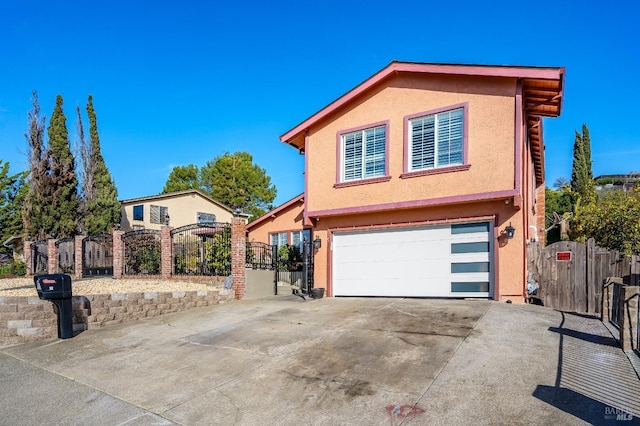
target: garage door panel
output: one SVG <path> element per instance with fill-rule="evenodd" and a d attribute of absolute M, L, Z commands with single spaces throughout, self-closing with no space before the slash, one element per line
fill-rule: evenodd
<path fill-rule="evenodd" d="M 453 229 L 451 225 L 360 231 L 338 232 L 334 234 L 332 246 L 333 254 L 333 293 L 338 296 L 447 297 L 487 296 L 490 292 L 478 291 L 489 287 L 492 274 L 491 236 L 489 232 L 467 232 L 473 230 L 491 229 L 487 223 L 477 223 Z"/>
<path fill-rule="evenodd" d="M 450 268 L 449 263 L 440 262 L 436 263 L 419 262 L 413 262 L 408 260 L 394 261 L 361 262 L 343 263 L 334 269 L 335 280 L 349 280 L 358 279 L 363 276 L 370 280 L 375 281 L 379 278 L 396 277 L 399 279 L 418 280 L 426 280 L 425 276 L 427 271 L 430 277 L 435 277 L 448 278 L 450 274 Z M 365 274 L 361 273 L 364 270 L 368 272 Z"/>

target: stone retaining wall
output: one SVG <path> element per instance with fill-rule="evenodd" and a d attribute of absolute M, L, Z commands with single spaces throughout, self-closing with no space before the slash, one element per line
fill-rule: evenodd
<path fill-rule="evenodd" d="M 217 304 L 232 300 L 236 297 L 233 291 L 219 289 L 207 291 L 187 291 L 124 293 L 78 296 L 73 296 L 73 312 L 74 334 L 80 331 L 95 329 L 114 324 L 133 321 L 149 317 Z M 0 347 L 25 343 L 48 338 L 57 337 L 57 319 L 53 303 L 34 297 L 0 297 Z"/>

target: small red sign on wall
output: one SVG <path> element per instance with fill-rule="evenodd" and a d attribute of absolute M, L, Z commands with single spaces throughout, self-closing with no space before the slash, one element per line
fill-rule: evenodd
<path fill-rule="evenodd" d="M 565 252 L 557 252 L 556 257 L 556 261 L 571 261 L 572 257 L 572 252 L 568 251 L 563 251 Z"/>

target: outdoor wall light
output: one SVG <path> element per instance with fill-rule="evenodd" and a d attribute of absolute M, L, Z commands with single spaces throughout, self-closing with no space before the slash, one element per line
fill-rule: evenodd
<path fill-rule="evenodd" d="M 166 214 L 165 217 L 165 225 L 167 225 L 168 226 L 170 222 L 170 218 L 169 214 Z"/>
<path fill-rule="evenodd" d="M 316 236 L 314 240 L 313 241 L 313 245 L 316 250 L 320 249 L 321 247 L 321 240 L 319 236 Z"/>
<path fill-rule="evenodd" d="M 505 232 L 508 239 L 513 239 L 515 232 L 515 228 L 511 225 L 511 221 L 510 224 L 505 228 Z"/>

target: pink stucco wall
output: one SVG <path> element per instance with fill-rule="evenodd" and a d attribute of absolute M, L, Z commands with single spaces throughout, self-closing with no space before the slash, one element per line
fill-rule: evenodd
<path fill-rule="evenodd" d="M 371 229 L 375 227 L 387 228 L 415 226 L 421 224 L 436 224 L 446 222 L 453 223 L 477 219 L 486 220 L 490 217 L 494 218 L 494 258 L 495 272 L 494 283 L 497 287 L 497 300 L 511 300 L 516 303 L 523 301 L 523 278 L 526 266 L 523 255 L 525 244 L 522 234 L 524 224 L 522 210 L 517 209 L 512 203 L 506 204 L 502 201 L 492 201 L 414 209 L 409 209 L 354 215 L 323 217 L 314 229 L 314 237 L 320 237 L 322 244 L 315 257 L 315 286 L 326 288 L 328 297 L 332 295 L 331 244 L 332 233 L 339 230 Z M 516 229 L 516 238 L 508 240 L 501 234 L 505 227 L 511 223 Z"/>
<path fill-rule="evenodd" d="M 280 211 L 276 214 L 267 218 L 254 226 L 251 226 L 248 231 L 247 241 L 256 242 L 270 243 L 269 236 L 271 233 L 297 230 L 298 231 L 303 229 L 303 213 L 304 205 L 303 201 L 298 201 Z"/>
<path fill-rule="evenodd" d="M 326 287 L 328 295 L 332 295 L 332 275 L 331 240 L 334 231 L 348 229 L 369 229 L 373 227 L 390 227 L 494 218 L 494 297 L 499 300 L 523 301 L 526 272 L 526 242 L 533 238 L 538 212 L 535 199 L 540 190 L 535 178 L 533 160 L 526 144 L 525 120 L 516 79 L 508 78 L 402 74 L 371 89 L 365 96 L 311 126 L 306 141 L 307 215 L 315 221 L 314 235 L 324 241 L 315 258 L 315 287 Z M 421 112 L 440 109 L 453 105 L 464 105 L 467 109 L 467 166 L 447 172 L 407 178 L 402 175 L 405 171 L 405 118 Z M 385 123 L 387 127 L 388 148 L 387 159 L 388 175 L 379 182 L 351 186 L 337 185 L 339 132 L 374 123 Z M 516 228 L 516 238 L 508 240 L 501 234 L 509 223 Z"/>
<path fill-rule="evenodd" d="M 313 212 L 388 203 L 394 203 L 443 197 L 453 197 L 465 194 L 494 192 L 514 188 L 514 157 L 515 101 L 516 79 L 505 79 L 432 75 L 419 77 L 403 74 L 374 89 L 364 98 L 310 129 L 305 149 L 308 157 L 307 172 L 307 210 L 312 217 Z M 468 170 L 402 179 L 404 164 L 404 117 L 421 112 L 463 103 L 468 104 Z M 381 183 L 334 188 L 336 182 L 338 133 L 344 130 L 379 122 L 387 122 L 389 180 Z"/>

